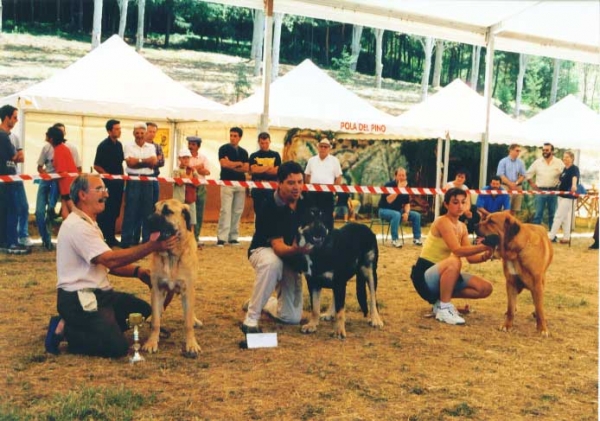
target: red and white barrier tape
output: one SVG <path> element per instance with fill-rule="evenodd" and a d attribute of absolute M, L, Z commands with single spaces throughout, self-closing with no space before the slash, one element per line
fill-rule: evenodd
<path fill-rule="evenodd" d="M 110 180 L 157 181 L 164 183 L 179 184 L 192 184 L 196 186 L 203 185 L 238 186 L 246 188 L 275 189 L 278 183 L 266 181 L 239 181 L 185 178 L 121 175 L 97 174 L 102 178 Z M 399 188 L 395 187 L 371 186 L 332 185 L 316 184 L 306 184 L 304 190 L 311 192 L 337 192 L 352 193 L 430 195 L 444 194 L 448 189 L 436 188 L 410 187 Z M 65 177 L 77 177 L 79 173 L 45 173 L 47 174 L 28 175 L 24 174 L 18 175 L 0 175 L 0 183 L 8 183 L 22 181 L 59 179 Z M 579 197 L 588 196 L 587 194 L 574 194 L 570 192 L 560 191 L 514 190 L 510 191 L 504 190 L 491 190 L 469 189 L 469 193 L 486 195 L 509 194 L 550 195 L 569 194 Z"/>

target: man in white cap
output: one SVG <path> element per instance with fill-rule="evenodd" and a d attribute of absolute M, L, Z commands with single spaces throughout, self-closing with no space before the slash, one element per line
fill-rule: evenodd
<path fill-rule="evenodd" d="M 191 152 L 190 167 L 196 171 L 200 179 L 204 179 L 211 174 L 209 167 L 209 161 L 207 157 L 199 151 L 202 143 L 202 138 L 195 136 L 188 136 L 186 139 L 188 143 L 188 148 Z M 196 190 L 195 213 L 196 215 L 194 232 L 198 242 L 198 247 L 203 245 L 200 240 L 201 229 L 202 227 L 204 210 L 206 201 L 207 191 L 206 185 L 197 185 Z"/>
<path fill-rule="evenodd" d="M 330 154 L 331 144 L 328 139 L 324 138 L 318 142 L 318 154 L 310 158 L 305 169 L 306 184 L 341 184 L 342 172 L 339 160 L 334 156 Z M 312 205 L 320 209 L 323 213 L 323 221 L 330 232 L 333 228 L 334 223 L 333 216 L 334 201 L 333 198 L 333 192 L 312 192 L 307 196 Z"/>

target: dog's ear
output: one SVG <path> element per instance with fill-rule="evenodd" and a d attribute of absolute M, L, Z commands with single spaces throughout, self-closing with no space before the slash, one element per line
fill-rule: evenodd
<path fill-rule="evenodd" d="M 186 222 L 186 227 L 188 231 L 191 231 L 191 215 L 189 211 L 189 208 L 186 207 L 182 209 L 182 215 L 184 218 Z"/>
<path fill-rule="evenodd" d="M 510 216 L 507 216 L 504 223 L 505 227 L 505 233 L 504 240 L 505 248 L 508 248 L 508 245 L 512 242 L 515 237 L 520 231 L 520 225 L 518 221 L 514 218 Z"/>

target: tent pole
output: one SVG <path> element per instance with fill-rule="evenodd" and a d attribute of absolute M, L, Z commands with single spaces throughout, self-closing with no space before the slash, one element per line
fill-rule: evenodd
<path fill-rule="evenodd" d="M 264 0 L 265 22 L 265 26 L 264 30 L 265 34 L 264 39 L 263 64 L 263 93 L 264 97 L 263 106 L 263 111 L 260 118 L 259 132 L 263 132 L 268 130 L 269 114 L 269 109 L 270 89 L 272 70 L 272 49 L 273 27 L 273 0 Z"/>
<path fill-rule="evenodd" d="M 490 116 L 492 101 L 492 86 L 494 65 L 495 36 L 491 27 L 488 31 L 488 36 L 486 50 L 486 64 L 485 85 L 484 96 L 486 103 L 486 113 L 485 132 L 481 144 L 480 172 L 479 177 L 479 188 L 486 185 L 490 131 Z"/>
<path fill-rule="evenodd" d="M 441 188 L 442 164 L 442 158 L 443 142 L 442 138 L 438 138 L 437 142 L 436 165 L 436 183 L 435 185 L 436 189 Z M 440 195 L 436 193 L 435 198 L 435 211 L 434 215 L 436 219 L 440 214 Z"/>
<path fill-rule="evenodd" d="M 444 157 L 444 161 L 443 184 L 442 188 L 443 187 L 448 183 L 449 175 L 449 160 L 450 146 L 451 138 L 449 132 L 446 132 L 445 142 Z"/>

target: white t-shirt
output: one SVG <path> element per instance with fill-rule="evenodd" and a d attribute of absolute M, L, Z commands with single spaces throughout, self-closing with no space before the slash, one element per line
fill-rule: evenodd
<path fill-rule="evenodd" d="M 156 150 L 155 145 L 145 142 L 141 147 L 134 142 L 125 146 L 124 152 L 124 156 L 126 160 L 129 158 L 141 159 L 145 159 L 156 155 Z M 127 166 L 126 169 L 127 174 L 132 175 L 151 175 L 155 174 L 153 168 L 131 168 Z"/>
<path fill-rule="evenodd" d="M 535 184 L 541 188 L 556 188 L 559 183 L 559 178 L 564 168 L 564 163 L 559 159 L 553 156 L 549 164 L 543 157 L 536 159 L 527 171 L 526 176 L 527 180 L 531 180 L 535 176 Z"/>
<path fill-rule="evenodd" d="M 210 170 L 208 158 L 200 152 L 198 152 L 198 156 L 196 157 L 192 156 L 190 159 L 190 166 L 195 167 L 201 164 L 205 167 L 203 168 Z M 201 179 L 206 179 L 205 175 L 199 174 L 198 173 L 198 178 Z"/>
<path fill-rule="evenodd" d="M 341 166 L 339 161 L 335 156 L 329 155 L 322 161 L 318 155 L 315 155 L 308 160 L 305 172 L 306 174 L 311 176 L 310 181 L 311 184 L 334 184 L 336 178 L 342 175 Z"/>
<path fill-rule="evenodd" d="M 57 239 L 56 257 L 57 273 L 57 287 L 71 292 L 87 288 L 106 290 L 113 289 L 107 276 L 109 271 L 105 266 L 91 263 L 92 259 L 112 249 L 104 242 L 103 235 L 96 222 L 80 211 L 76 209 L 64 220 L 60 228 Z"/>

